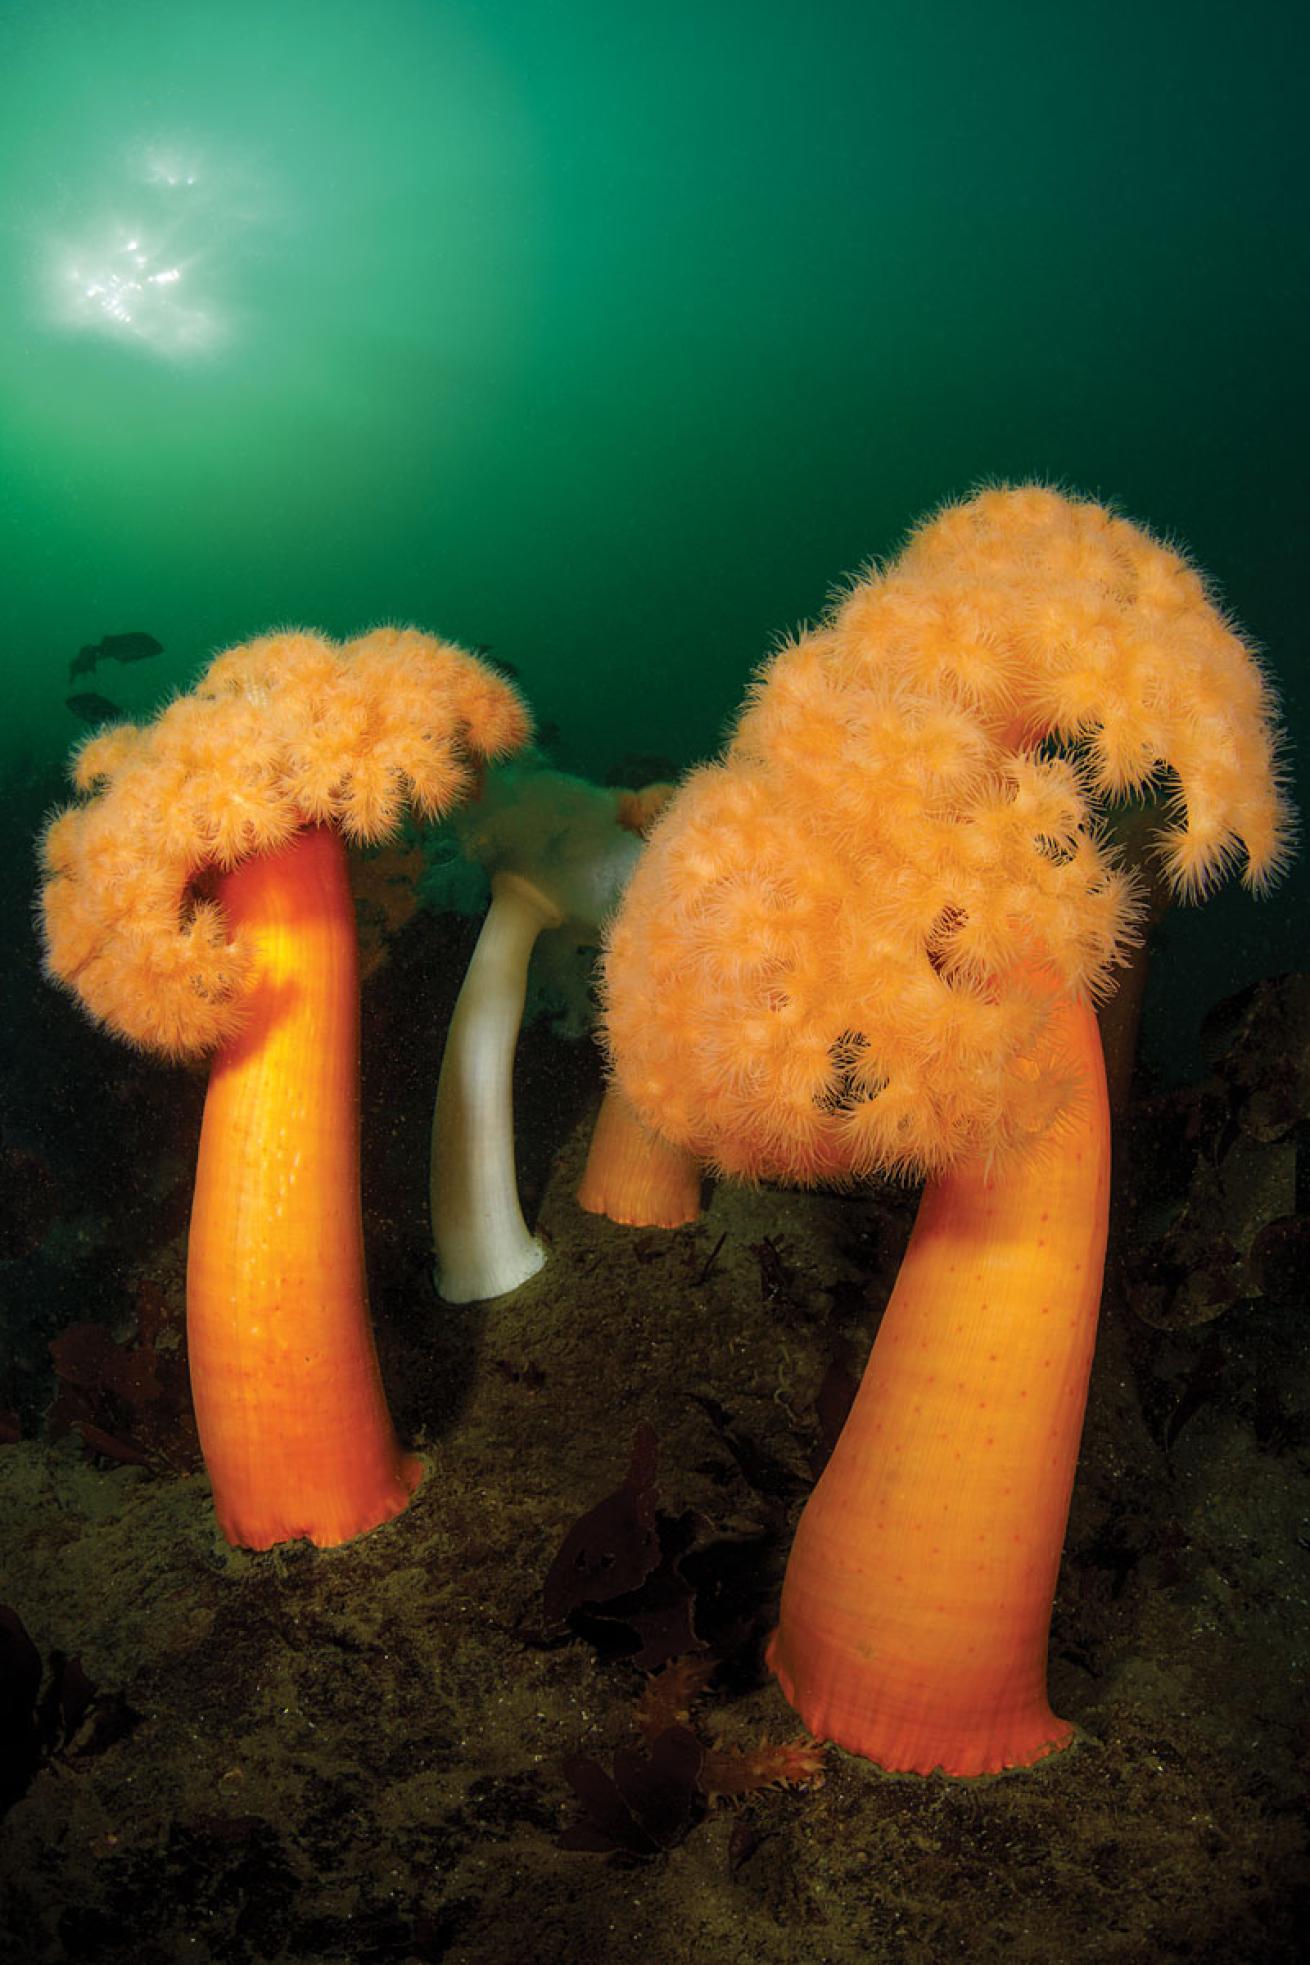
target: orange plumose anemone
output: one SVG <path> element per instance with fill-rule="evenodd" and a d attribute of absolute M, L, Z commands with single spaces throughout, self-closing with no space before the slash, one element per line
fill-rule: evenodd
<path fill-rule="evenodd" d="M 1040 486 L 989 489 L 925 522 L 896 561 L 855 581 L 819 629 L 783 647 L 760 673 L 723 760 L 692 775 L 654 829 L 608 937 L 604 969 L 605 1027 L 616 1083 L 643 1124 L 726 1174 L 804 1182 L 853 1181 L 880 1171 L 927 1180 L 916 1227 L 851 1416 L 798 1526 L 769 1661 L 810 1730 L 892 1769 L 970 1775 L 1034 1762 L 1071 1737 L 1046 1700 L 1046 1643 L 1098 1317 L 1107 1224 L 1110 1128 L 1095 1010 L 1136 931 L 1137 897 L 1098 829 L 1103 804 L 1161 781 L 1173 808 L 1159 848 L 1169 886 L 1194 899 L 1235 863 L 1258 891 L 1278 873 L 1289 846 L 1270 693 L 1254 656 L 1185 558 L 1105 508 Z"/>
<path fill-rule="evenodd" d="M 178 1059 L 211 1054 L 188 1251 L 188 1351 L 198 1426 L 220 1526 L 230 1543 L 260 1549 L 298 1537 L 336 1545 L 401 1513 L 422 1473 L 419 1461 L 399 1450 L 382 1388 L 367 1305 L 359 1185 L 358 956 L 343 842 L 375 842 L 394 832 L 406 807 L 435 820 L 471 792 L 482 762 L 524 742 L 528 716 L 512 687 L 463 650 L 412 629 L 383 628 L 343 646 L 308 632 L 278 632 L 217 655 L 192 693 L 171 703 L 150 726 L 119 725 L 90 738 L 74 759 L 73 780 L 84 799 L 53 818 L 42 839 L 45 965 L 97 1021 L 139 1046 Z"/>

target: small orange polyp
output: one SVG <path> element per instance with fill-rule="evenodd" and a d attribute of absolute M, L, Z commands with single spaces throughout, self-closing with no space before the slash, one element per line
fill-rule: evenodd
<path fill-rule="evenodd" d="M 243 863 L 220 879 L 218 893 L 231 927 L 249 937 L 256 971 L 241 1030 L 213 1058 L 202 1129 L 188 1254 L 188 1346 L 198 1426 L 221 1529 L 230 1542 L 259 1550 L 301 1536 L 323 1547 L 341 1543 L 401 1513 L 421 1476 L 421 1462 L 398 1448 L 383 1393 L 367 1305 L 358 1167 L 358 989 L 354 917 L 340 837 L 329 827 L 310 827 L 279 851 Z"/>
<path fill-rule="evenodd" d="M 624 1096 L 615 1087 L 609 1087 L 600 1106 L 577 1199 L 582 1209 L 623 1225 L 673 1229 L 696 1221 L 700 1213 L 701 1167 L 692 1154 L 661 1139 L 639 1120 Z"/>

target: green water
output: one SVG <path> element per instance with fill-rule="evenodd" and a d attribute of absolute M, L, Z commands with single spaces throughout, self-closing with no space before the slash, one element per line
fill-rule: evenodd
<path fill-rule="evenodd" d="M 0 768 L 60 758 L 83 728 L 64 707 L 69 657 L 105 632 L 148 629 L 166 654 L 89 679 L 129 714 L 146 713 L 217 646 L 290 619 L 345 635 L 382 618 L 412 620 L 512 661 L 565 766 L 597 775 L 631 750 L 689 762 L 713 750 L 750 669 L 777 632 L 815 613 L 840 574 L 892 545 L 916 514 L 983 475 L 1042 475 L 1103 495 L 1187 543 L 1269 655 L 1294 733 L 1310 720 L 1304 625 L 1307 251 L 1305 86 L 1310 10 L 1296 5 L 1107 4 L 1088 10 L 950 0 L 834 5 L 367 0 L 9 2 L 0 6 L 0 651 L 5 689 Z M 1196 1007 L 1249 977 L 1308 961 L 1304 870 L 1260 908 L 1238 895 L 1170 923 L 1162 966 Z"/>

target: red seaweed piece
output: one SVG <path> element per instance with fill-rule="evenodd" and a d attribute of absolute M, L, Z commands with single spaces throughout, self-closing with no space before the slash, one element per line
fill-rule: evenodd
<path fill-rule="evenodd" d="M 0 1817 L 25 1793 L 39 1763 L 40 1745 L 36 1722 L 36 1704 L 43 1673 L 40 1655 L 15 1610 L 0 1604 Z"/>
<path fill-rule="evenodd" d="M 680 1570 L 683 1559 L 691 1552 L 705 1524 L 692 1510 L 674 1518 L 658 1513 L 654 1480 L 657 1451 L 654 1430 L 644 1421 L 637 1429 L 627 1476 L 622 1485 L 573 1524 L 550 1567 L 543 1586 L 543 1606 L 548 1626 L 566 1625 L 613 1655 L 623 1654 L 646 1670 L 702 1646 L 693 1624 L 695 1587 Z"/>
<path fill-rule="evenodd" d="M 138 1442 L 127 1436 L 116 1436 L 85 1420 L 73 1420 L 71 1429 L 78 1433 L 92 1453 L 120 1464 L 150 1466 L 155 1464 L 154 1457 Z"/>
<path fill-rule="evenodd" d="M 50 1344 L 60 1388 L 50 1416 L 56 1433 L 77 1430 L 91 1453 L 122 1465 L 141 1465 L 158 1472 L 189 1473 L 201 1465 L 180 1323 L 173 1343 L 174 1317 L 166 1294 L 158 1284 L 144 1279 L 137 1288 L 137 1330 L 135 1340 L 120 1345 L 103 1325 L 87 1322 L 71 1325 Z"/>
<path fill-rule="evenodd" d="M 52 1648 L 47 1668 L 16 1611 L 0 1604 L 0 1816 L 24 1795 L 40 1769 L 53 1760 L 69 1766 L 100 1753 L 133 1730 L 140 1717 L 119 1693 L 104 1693 L 87 1675 L 79 1658 Z"/>
<path fill-rule="evenodd" d="M 654 1483 L 656 1441 L 653 1427 L 642 1421 L 635 1436 L 628 1472 L 622 1485 L 573 1523 L 552 1563 L 542 1587 L 546 1620 L 553 1625 L 567 1621 L 571 1612 L 584 1605 L 603 1603 L 638 1588 L 661 1563 Z"/>
<path fill-rule="evenodd" d="M 558 1838 L 561 1848 L 652 1858 L 682 1841 L 693 1825 L 698 1805 L 697 1783 L 703 1754 L 701 1743 L 688 1728 L 673 1725 L 660 1735 L 647 1754 L 629 1748 L 615 1752 L 612 1775 L 590 1756 L 575 1756 L 565 1763 L 565 1773 L 585 1813 L 585 1819 L 565 1829 Z"/>

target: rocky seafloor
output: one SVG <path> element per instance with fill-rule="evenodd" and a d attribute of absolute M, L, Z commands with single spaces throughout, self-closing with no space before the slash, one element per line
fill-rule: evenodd
<path fill-rule="evenodd" d="M 1207 1085 L 1139 1101 L 1116 1142 L 1116 1219 L 1099 1350 L 1052 1634 L 1051 1699 L 1079 1728 L 1075 1746 L 1030 1770 L 972 1782 L 890 1775 L 835 1749 L 804 1785 L 745 1779 L 735 1797 L 706 1794 L 695 1746 L 653 1780 L 640 1703 L 662 1661 L 690 1647 L 701 1665 L 687 1728 L 703 1751 L 747 1758 L 802 1731 L 760 1662 L 794 1520 L 821 1454 L 833 1375 L 860 1370 L 912 1220 L 913 1194 L 891 1188 L 854 1196 L 712 1187 L 702 1220 L 672 1234 L 626 1230 L 580 1212 L 573 1199 L 601 1077 L 590 1042 L 525 1032 L 517 1072 L 525 1201 L 550 1249 L 546 1268 L 509 1299 L 454 1311 L 434 1298 L 423 1207 L 433 1061 L 469 933 L 426 918 L 410 923 L 365 993 L 365 1197 L 374 1316 L 397 1427 L 427 1458 L 423 1485 L 400 1519 L 340 1550 L 232 1551 L 217 1533 L 179 1370 L 188 1152 L 201 1086 L 170 1081 L 48 1009 L 63 1136 L 92 1129 L 106 1156 L 81 1192 L 57 1154 L 21 1140 L 7 1258 L 9 1443 L 0 1448 L 0 1600 L 12 1613 L 3 1718 L 9 1806 L 0 1828 L 0 1955 L 121 1965 L 263 1961 L 707 1965 L 968 1960 L 1291 1960 L 1306 1898 L 1304 1681 L 1310 1562 L 1304 1239 L 1310 1181 L 1310 983 L 1290 977 L 1248 993 L 1214 1022 Z M 618 1560 L 637 1466 L 648 1549 L 617 1596 L 594 1577 L 548 1598 L 542 1588 L 571 1529 L 610 1496 Z M 77 1093 L 85 1059 L 108 1075 Z"/>

